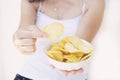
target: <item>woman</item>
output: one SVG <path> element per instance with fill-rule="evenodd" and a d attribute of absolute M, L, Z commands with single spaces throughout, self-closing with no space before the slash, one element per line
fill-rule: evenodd
<path fill-rule="evenodd" d="M 50 67 L 48 62 L 45 54 L 46 46 L 45 48 L 47 42 L 42 40 L 41 39 L 45 38 L 47 38 L 47 34 L 43 32 L 44 27 L 48 24 L 52 24 L 52 23 L 56 22 L 60 23 L 64 25 L 64 33 L 61 37 L 60 39 L 66 36 L 73 35 L 75 35 L 90 42 L 93 40 L 99 28 L 102 21 L 104 9 L 104 0 L 22 0 L 21 11 L 21 16 L 20 25 L 14 36 L 14 41 L 16 46 L 21 52 L 22 53 L 28 55 L 28 58 L 23 67 L 18 73 L 15 78 L 15 80 L 32 80 L 30 79 L 37 80 L 83 80 L 87 79 L 86 75 L 87 73 L 87 69 L 79 68 L 81 69 L 70 71 L 64 71 L 56 70 L 58 69 L 53 70 L 48 67 Z M 54 66 L 50 66 L 53 68 L 55 68 Z M 39 38 L 40 38 L 40 40 L 38 39 Z M 70 75 L 72 76 L 67 76 Z"/>

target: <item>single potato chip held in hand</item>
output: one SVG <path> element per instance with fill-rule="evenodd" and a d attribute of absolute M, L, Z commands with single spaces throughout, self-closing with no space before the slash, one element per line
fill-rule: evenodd
<path fill-rule="evenodd" d="M 49 39 L 51 40 L 55 40 L 62 36 L 64 32 L 64 28 L 63 24 L 56 22 L 49 24 L 45 26 L 44 31 L 46 33 L 47 33 Z"/>

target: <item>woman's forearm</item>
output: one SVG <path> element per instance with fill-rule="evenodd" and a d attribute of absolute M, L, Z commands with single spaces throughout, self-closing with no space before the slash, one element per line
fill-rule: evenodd
<path fill-rule="evenodd" d="M 87 9 L 86 13 L 83 17 L 82 21 L 79 26 L 77 33 L 77 37 L 78 35 L 79 37 L 84 39 L 90 42 L 92 42 L 92 41 L 94 38 L 99 29 L 102 22 L 104 10 L 104 4 L 105 6 L 104 0 L 97 0 L 95 1 L 91 1 L 95 3 L 88 4 L 88 6 L 91 7 Z"/>

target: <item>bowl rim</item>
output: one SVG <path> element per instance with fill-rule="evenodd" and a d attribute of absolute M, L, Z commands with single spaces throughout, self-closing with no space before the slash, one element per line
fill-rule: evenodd
<path fill-rule="evenodd" d="M 67 62 L 69 63 L 65 62 L 61 62 L 51 58 L 52 57 L 47 56 L 48 60 L 51 60 L 57 63 L 66 64 L 73 64 L 82 63 L 86 62 L 90 60 L 92 56 L 91 56 L 87 59 L 82 61 L 76 62 Z"/>

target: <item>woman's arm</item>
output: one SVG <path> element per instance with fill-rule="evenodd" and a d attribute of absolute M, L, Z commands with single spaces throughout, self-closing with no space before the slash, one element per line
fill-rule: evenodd
<path fill-rule="evenodd" d="M 21 16 L 20 23 L 20 27 L 26 27 L 24 26 L 34 25 L 35 23 L 36 13 L 39 3 L 36 2 L 32 3 L 31 3 L 27 0 L 22 0 L 21 3 Z"/>
<path fill-rule="evenodd" d="M 79 27 L 76 35 L 79 36 L 79 37 L 84 39 L 90 42 L 93 40 L 101 24 L 103 16 L 105 3 L 104 0 L 87 0 L 90 2 L 88 2 L 86 11 L 85 15 L 84 15 Z"/>
<path fill-rule="evenodd" d="M 31 53 L 35 52 L 36 48 L 35 43 L 36 43 L 36 39 L 39 38 L 46 37 L 46 34 L 39 29 L 35 24 L 36 12 L 38 7 L 38 3 L 30 3 L 26 0 L 22 0 L 21 7 L 21 18 L 19 27 L 17 31 L 15 32 L 14 37 L 14 42 L 16 47 L 24 54 L 33 54 Z"/>
<path fill-rule="evenodd" d="M 77 36 L 86 40 L 90 42 L 92 41 L 96 34 L 101 24 L 103 16 L 104 10 L 104 4 L 105 6 L 104 0 L 87 0 L 89 1 L 87 5 L 87 9 L 85 15 L 83 17 L 82 21 L 79 26 L 78 30 L 76 34 Z M 76 74 L 81 73 L 84 71 L 81 67 L 80 69 L 71 71 L 67 72 L 69 71 L 61 71 L 63 74 L 68 75 L 72 75 Z"/>

